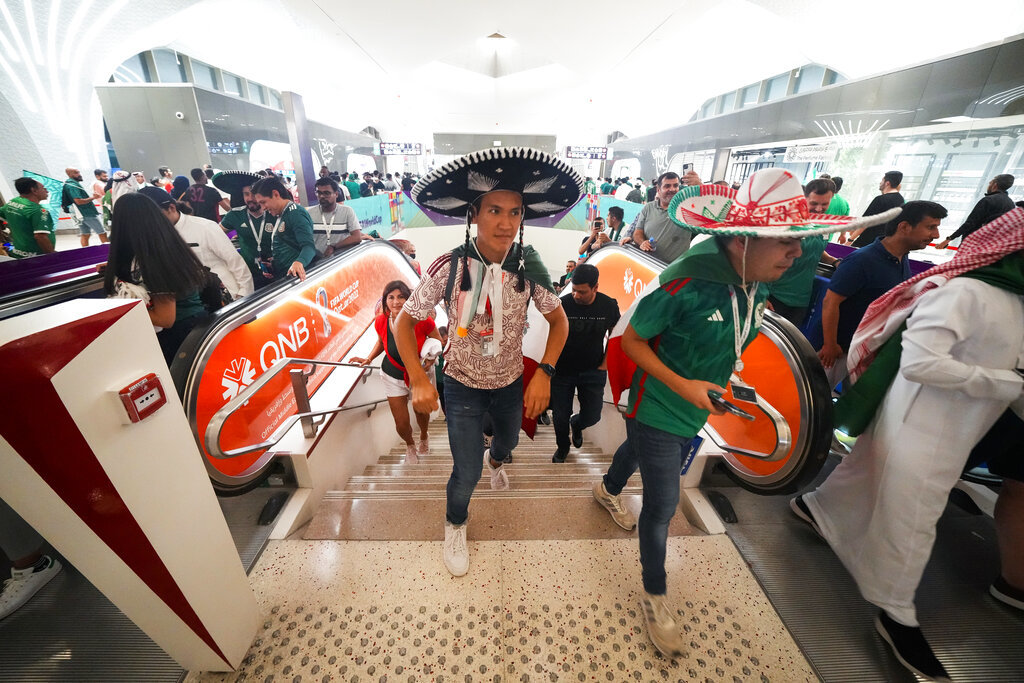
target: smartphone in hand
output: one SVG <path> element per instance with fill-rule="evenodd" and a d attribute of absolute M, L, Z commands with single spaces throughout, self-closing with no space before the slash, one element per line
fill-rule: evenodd
<path fill-rule="evenodd" d="M 750 421 L 754 421 L 756 417 L 723 398 L 720 392 L 709 390 L 708 396 L 712 403 L 718 407 L 725 410 L 729 413 Z"/>

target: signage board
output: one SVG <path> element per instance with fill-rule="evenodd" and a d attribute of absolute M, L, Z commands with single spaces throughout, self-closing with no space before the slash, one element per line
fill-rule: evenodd
<path fill-rule="evenodd" d="M 571 159 L 588 159 L 603 160 L 607 159 L 607 147 L 591 146 L 570 146 L 566 146 L 566 158 Z"/>
<path fill-rule="evenodd" d="M 379 143 L 380 147 L 380 154 L 387 156 L 399 156 L 422 155 L 422 143 L 396 142 L 385 142 L 383 141 Z"/>

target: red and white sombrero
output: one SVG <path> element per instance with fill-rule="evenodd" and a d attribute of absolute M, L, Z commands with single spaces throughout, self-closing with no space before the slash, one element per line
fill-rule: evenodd
<path fill-rule="evenodd" d="M 851 231 L 888 222 L 900 214 L 899 208 L 868 217 L 837 216 L 811 213 L 800 182 L 789 171 L 772 168 L 753 173 L 737 191 L 718 185 L 703 185 L 683 187 L 672 199 L 668 208 L 669 217 L 678 225 L 694 232 L 713 235 L 788 238 L 798 238 L 844 231 Z"/>

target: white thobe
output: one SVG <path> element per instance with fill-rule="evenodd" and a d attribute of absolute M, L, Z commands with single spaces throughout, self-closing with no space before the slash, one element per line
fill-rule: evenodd
<path fill-rule="evenodd" d="M 903 335 L 900 368 L 875 417 L 847 457 L 816 491 L 803 498 L 832 548 L 856 581 L 862 595 L 905 626 L 918 626 L 913 598 L 934 544 L 936 524 L 973 448 L 1012 402 L 1021 400 L 1024 380 L 1012 370 L 1024 359 L 1024 298 L 974 279 L 959 277 L 921 296 Z"/>
<path fill-rule="evenodd" d="M 218 275 L 233 299 L 237 299 L 253 293 L 254 287 L 252 275 L 244 261 L 220 226 L 212 221 L 200 217 L 181 213 L 175 227 L 186 243 L 192 247 L 195 255 L 202 264 Z"/>

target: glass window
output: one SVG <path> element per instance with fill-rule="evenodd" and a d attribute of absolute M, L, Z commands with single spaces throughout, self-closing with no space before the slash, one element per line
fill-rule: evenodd
<path fill-rule="evenodd" d="M 740 107 L 743 108 L 757 103 L 760 87 L 760 83 L 745 87 L 741 92 L 741 98 Z"/>
<path fill-rule="evenodd" d="M 795 93 L 802 93 L 818 89 L 822 86 L 825 70 L 822 66 L 811 64 L 803 67 L 799 70 L 796 81 Z"/>
<path fill-rule="evenodd" d="M 716 99 L 710 99 L 702 106 L 700 114 L 700 118 L 708 118 L 715 115 L 715 107 Z"/>
<path fill-rule="evenodd" d="M 136 55 L 124 61 L 114 72 L 113 77 L 114 82 L 140 83 L 150 81 L 150 74 L 142 55 Z"/>
<path fill-rule="evenodd" d="M 271 107 L 279 110 L 283 110 L 283 104 L 279 94 L 275 91 L 269 89 L 270 99 L 269 103 Z"/>
<path fill-rule="evenodd" d="M 192 70 L 195 84 L 213 90 L 217 90 L 215 74 L 212 67 L 204 63 L 192 59 Z"/>
<path fill-rule="evenodd" d="M 242 92 L 242 84 L 240 78 L 226 72 L 222 72 L 224 92 L 238 96 L 241 96 Z"/>
<path fill-rule="evenodd" d="M 772 78 L 768 81 L 766 101 L 778 100 L 786 96 L 790 77 L 790 73 L 785 73 Z"/>
<path fill-rule="evenodd" d="M 259 84 L 249 81 L 249 100 L 259 104 L 266 105 L 266 97 L 263 86 Z"/>
<path fill-rule="evenodd" d="M 736 92 L 731 92 L 726 94 L 722 98 L 723 104 L 721 112 L 726 113 L 732 112 L 735 108 L 736 98 Z"/>
<path fill-rule="evenodd" d="M 184 68 L 176 52 L 168 49 L 154 49 L 152 53 L 157 70 L 159 82 L 168 83 L 184 83 L 186 80 Z"/>

